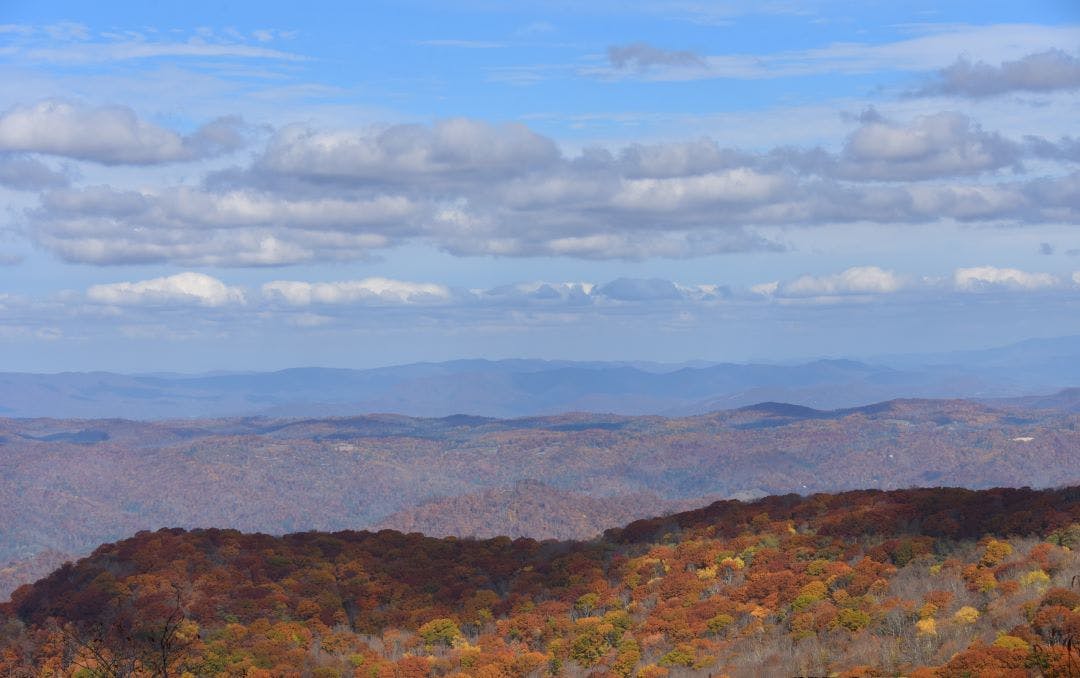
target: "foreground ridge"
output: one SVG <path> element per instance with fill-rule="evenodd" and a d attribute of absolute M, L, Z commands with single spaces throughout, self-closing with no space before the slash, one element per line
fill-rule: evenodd
<path fill-rule="evenodd" d="M 729 674 L 733 676 L 844 673 L 848 675 L 1077 675 L 1080 671 L 1080 588 L 1073 586 L 1080 574 L 1080 486 L 1052 490 L 1000 489 L 977 491 L 949 488 L 775 496 L 752 502 L 722 501 L 694 511 L 632 523 L 589 542 L 436 538 L 397 532 L 308 532 L 276 537 L 220 529 L 143 531 L 18 590 L 0 610 L 0 675 L 387 676 L 464 675 L 474 676 Z"/>

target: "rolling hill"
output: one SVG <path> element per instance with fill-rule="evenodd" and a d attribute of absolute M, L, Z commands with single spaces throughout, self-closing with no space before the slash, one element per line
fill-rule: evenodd
<path fill-rule="evenodd" d="M 491 534 L 481 524 L 491 519 L 493 529 L 537 536 L 585 536 L 602 525 L 674 510 L 703 497 L 737 497 L 950 484 L 978 488 L 1013 485 L 1046 487 L 1079 480 L 1080 416 L 1049 410 L 1002 409 L 967 401 L 904 400 L 851 409 L 825 411 L 772 403 L 692 417 L 621 416 L 584 414 L 507 419 L 459 416 L 432 419 L 389 415 L 312 419 L 252 418 L 150 422 L 119 420 L 0 419 L 0 563 L 26 580 L 44 572 L 28 566 L 45 551 L 83 555 L 95 546 L 145 529 L 212 526 L 275 534 L 304 530 L 360 529 L 389 520 L 406 529 L 443 534 Z M 551 533 L 560 498 L 574 532 Z M 505 511 L 517 501 L 518 513 L 510 520 Z M 590 500 L 612 498 L 606 510 Z M 596 514 L 590 521 L 570 516 Z"/>

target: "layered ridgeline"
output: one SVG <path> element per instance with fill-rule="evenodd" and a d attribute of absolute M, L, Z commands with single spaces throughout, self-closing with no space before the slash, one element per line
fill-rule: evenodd
<path fill-rule="evenodd" d="M 680 416 L 733 408 L 765 401 L 789 402 L 819 408 L 849 407 L 898 398 L 998 398 L 1050 393 L 1080 384 L 1080 336 L 1028 341 L 991 350 L 905 356 L 883 356 L 870 361 L 820 360 L 799 364 L 592 362 L 528 360 L 463 360 L 363 369 L 296 368 L 273 372 L 194 375 L 170 374 L 63 373 L 53 374 L 0 373 L 0 415 L 14 417 L 69 417 L 149 419 L 254 415 L 269 416 L 317 416 L 388 412 L 418 416 L 443 416 L 459 413 L 504 417 L 547 415 L 573 411 Z"/>
<path fill-rule="evenodd" d="M 1067 676 L 1080 672 L 1080 523 L 1080 487 L 1047 491 L 931 489 L 772 497 L 751 503 L 725 500 L 695 511 L 630 524 L 591 542 L 539 542 L 528 539 L 459 540 L 393 532 L 305 533 L 276 537 L 225 530 L 162 530 L 100 547 L 93 555 L 16 591 L 11 603 L 0 607 L 0 674 L 7 676 L 321 676 L 649 676 L 697 674 L 760 675 Z"/>
<path fill-rule="evenodd" d="M 610 526 L 723 498 L 933 485 L 1046 487 L 1079 481 L 1080 416 L 1051 409 L 999 409 L 964 401 L 896 401 L 868 407 L 828 412 L 774 403 L 686 418 L 574 415 L 506 420 L 465 417 L 430 419 L 384 416 L 302 420 L 234 419 L 146 422 L 115 420 L 0 420 L 0 601 L 17 585 L 46 574 L 65 554 L 81 556 L 100 543 L 159 527 L 219 527 L 279 534 L 310 529 L 327 531 L 384 526 L 434 535 L 588 538 Z"/>

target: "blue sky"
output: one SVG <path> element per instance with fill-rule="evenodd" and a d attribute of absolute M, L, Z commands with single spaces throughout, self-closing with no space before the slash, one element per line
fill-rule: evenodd
<path fill-rule="evenodd" d="M 458 357 L 689 360 L 779 360 L 984 347 L 1031 337 L 1080 333 L 1080 128 L 1080 11 L 1073 2 L 984 3 L 712 2 L 354 3 L 38 3 L 0 2 L 0 76 L 8 85 L 0 95 L 0 369 L 37 371 L 269 369 L 297 365 L 367 366 Z"/>

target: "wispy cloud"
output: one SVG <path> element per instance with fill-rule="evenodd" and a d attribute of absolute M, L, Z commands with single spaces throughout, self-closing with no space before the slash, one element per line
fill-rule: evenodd
<path fill-rule="evenodd" d="M 162 39 L 158 33 L 141 31 L 96 32 L 80 24 L 65 23 L 41 26 L 8 26 L 6 33 L 17 37 L 8 47 L 7 54 L 31 62 L 46 62 L 60 64 L 96 63 L 161 58 L 188 58 L 225 57 L 246 59 L 285 61 L 307 61 L 307 56 L 267 47 L 266 43 L 282 36 L 281 32 L 265 30 L 257 31 L 249 37 L 236 33 L 195 32 L 183 40 Z"/>
<path fill-rule="evenodd" d="M 1080 89 L 1080 57 L 1058 49 L 1051 49 L 993 66 L 982 61 L 973 62 L 966 58 L 960 58 L 950 66 L 939 71 L 932 81 L 916 91 L 914 95 L 954 95 L 976 98 L 993 96 L 1011 92 L 1044 92 Z"/>
<path fill-rule="evenodd" d="M 1071 56 L 1057 50 L 1045 52 L 1047 45 L 1074 45 L 1080 42 L 1080 27 L 1023 24 L 924 26 L 915 36 L 884 43 L 856 42 L 836 42 L 817 48 L 759 53 L 717 53 L 701 54 L 686 50 L 664 50 L 642 42 L 608 49 L 608 66 L 589 66 L 578 68 L 578 74 L 589 77 L 615 78 L 638 77 L 650 80 L 690 80 L 723 78 L 752 80 L 823 75 L 849 75 L 894 72 L 925 72 L 939 70 L 943 64 L 955 62 L 959 55 L 973 55 L 982 60 L 1017 61 L 987 73 L 985 64 L 968 68 L 964 60 L 953 66 L 953 75 L 947 68 L 940 76 L 950 89 L 995 89 L 1002 82 L 1027 83 L 1032 90 L 1048 88 L 1073 81 Z M 1031 54 L 1041 51 L 1042 55 L 1032 60 Z"/>
<path fill-rule="evenodd" d="M 687 50 L 669 50 L 660 48 L 645 42 L 636 42 L 626 44 L 609 46 L 607 50 L 608 59 L 614 69 L 643 71 L 655 67 L 692 67 L 705 68 L 706 64 L 703 58 L 697 53 Z"/>

